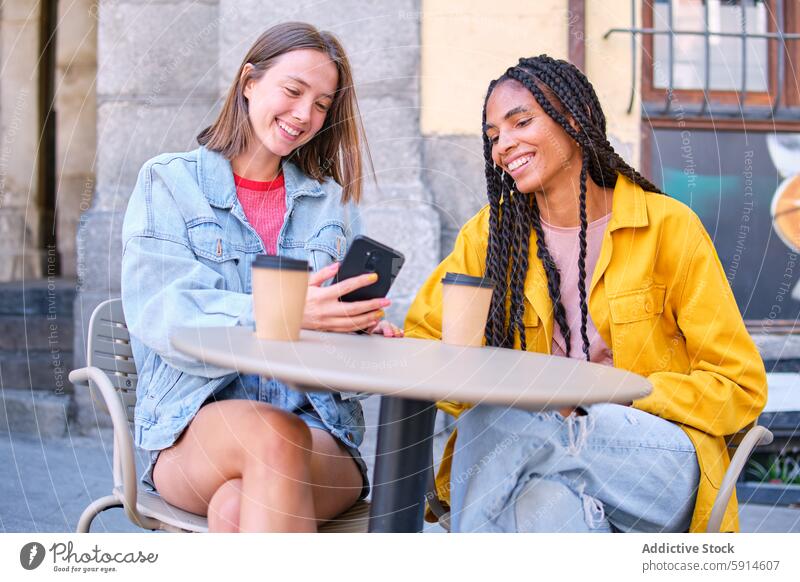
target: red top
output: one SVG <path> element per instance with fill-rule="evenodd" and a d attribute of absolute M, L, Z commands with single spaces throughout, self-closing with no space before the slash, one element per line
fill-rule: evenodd
<path fill-rule="evenodd" d="M 257 181 L 244 178 L 234 174 L 237 196 L 243 208 L 247 220 L 256 231 L 264 245 L 266 253 L 273 255 L 277 253 L 277 239 L 284 221 L 286 207 L 284 177 L 281 172 L 273 181 Z"/>

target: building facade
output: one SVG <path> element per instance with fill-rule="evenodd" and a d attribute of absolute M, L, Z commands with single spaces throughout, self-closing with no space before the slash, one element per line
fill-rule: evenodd
<path fill-rule="evenodd" d="M 499 5 L 477 0 L 314 1 L 194 0 L 10 0 L 0 7 L 0 242 L 0 276 L 7 301 L 0 300 L 0 329 L 17 340 L 0 339 L 4 406 L 20 419 L 38 407 L 89 424 L 95 420 L 87 395 L 56 387 L 57 370 L 82 363 L 86 324 L 95 304 L 119 294 L 120 231 L 126 205 L 142 163 L 157 153 L 195 148 L 195 135 L 212 121 L 243 55 L 262 30 L 285 20 L 304 20 L 338 34 L 349 53 L 376 173 L 367 180 L 363 211 L 369 232 L 405 253 L 407 263 L 395 287 L 390 318 L 399 324 L 419 284 L 451 247 L 460 226 L 485 203 L 480 121 L 486 86 L 520 57 L 545 53 L 574 62 L 590 77 L 606 113 L 610 141 L 624 158 L 699 213 L 711 233 L 745 318 L 751 321 L 766 360 L 800 359 L 800 343 L 788 334 L 800 314 L 797 215 L 793 214 L 796 172 L 800 171 L 800 99 L 796 71 L 800 10 L 788 0 L 510 0 Z M 36 321 L 12 305 L 39 304 Z M 54 352 L 51 324 L 58 321 Z M 56 318 L 47 320 L 54 301 Z"/>

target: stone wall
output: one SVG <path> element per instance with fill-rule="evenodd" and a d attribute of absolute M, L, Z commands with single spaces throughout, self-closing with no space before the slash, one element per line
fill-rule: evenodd
<path fill-rule="evenodd" d="M 0 156 L 0 281 L 28 280 L 51 274 L 50 266 L 57 260 L 50 253 L 44 258 L 40 237 L 41 228 L 56 228 L 61 276 L 74 279 L 76 272 L 76 230 L 81 212 L 89 208 L 94 185 L 93 172 L 96 138 L 95 76 L 96 72 L 96 0 L 77 0 L 59 3 L 58 22 L 56 33 L 54 103 L 56 130 L 56 225 L 41 223 L 52 214 L 52 209 L 43 210 L 38 186 L 39 158 L 37 154 L 42 136 L 39 97 L 41 38 L 41 3 L 28 0 L 12 0 L 3 3 L 0 25 L 0 56 L 3 64 L 0 85 L 0 130 L 2 149 Z M 48 264 L 48 273 L 42 273 L 43 263 Z"/>
<path fill-rule="evenodd" d="M 38 206 L 37 175 L 37 155 L 40 132 L 39 125 L 37 61 L 40 50 L 39 27 L 40 2 L 27 0 L 8 0 L 2 4 L 0 15 L 0 60 L 2 71 L 0 78 L 0 282 L 40 277 L 42 273 L 42 251 L 38 246 L 40 212 Z"/>
<path fill-rule="evenodd" d="M 217 0 L 160 0 L 143 3 L 132 0 L 100 0 L 98 8 L 97 63 L 97 152 L 95 169 L 96 181 L 91 209 L 81 214 L 77 240 L 77 270 L 79 289 L 75 307 L 75 365 L 85 361 L 85 341 L 89 317 L 95 306 L 106 299 L 120 295 L 121 228 L 127 203 L 139 170 L 146 160 L 162 152 L 187 150 L 196 147 L 195 135 L 210 123 L 217 110 L 219 6 Z M 88 415 L 92 408 L 84 390 L 77 391 L 79 415 Z"/>
<path fill-rule="evenodd" d="M 97 0 L 73 0 L 69 2 L 60 2 L 58 18 L 55 85 L 57 190 L 56 199 L 57 243 L 62 277 L 73 278 L 77 275 L 76 235 L 81 213 L 90 209 L 95 184 L 94 173 L 97 122 L 95 85 L 97 70 Z"/>

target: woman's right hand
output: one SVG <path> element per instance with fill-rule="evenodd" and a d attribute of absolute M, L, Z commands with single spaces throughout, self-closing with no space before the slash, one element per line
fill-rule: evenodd
<path fill-rule="evenodd" d="M 325 287 L 321 285 L 333 277 L 339 269 L 339 263 L 334 263 L 310 275 L 302 324 L 303 329 L 325 331 L 350 332 L 370 328 L 376 325 L 384 316 L 383 309 L 391 304 L 391 300 L 384 298 L 352 302 L 341 302 L 338 298 L 355 290 L 376 283 L 378 275 L 374 273 L 353 277 Z"/>

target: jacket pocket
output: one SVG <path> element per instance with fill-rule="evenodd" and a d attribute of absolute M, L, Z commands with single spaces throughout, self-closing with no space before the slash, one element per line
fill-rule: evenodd
<path fill-rule="evenodd" d="M 214 263 L 222 263 L 228 261 L 233 261 L 238 263 L 241 258 L 226 238 L 223 229 L 215 222 L 207 221 L 209 222 L 201 222 L 192 226 L 187 229 L 189 241 L 193 251 L 198 257 Z"/>
<path fill-rule="evenodd" d="M 241 292 L 249 289 L 250 267 L 248 261 L 243 260 L 246 256 L 244 252 L 234 247 L 221 226 L 212 221 L 205 221 L 192 225 L 187 229 L 190 246 L 199 261 L 219 273 L 225 281 L 225 289 L 237 292 Z"/>
<path fill-rule="evenodd" d="M 315 271 L 317 271 L 327 266 L 333 262 L 340 261 L 344 258 L 347 248 L 347 240 L 344 229 L 344 224 L 339 221 L 328 221 L 318 229 L 316 234 L 305 243 L 305 248 L 311 264 Z"/>
<path fill-rule="evenodd" d="M 665 354 L 670 354 L 669 336 L 664 329 L 664 319 L 665 285 L 651 284 L 643 288 L 619 293 L 609 297 L 610 327 L 615 366 L 633 371 L 644 376 L 661 369 L 666 365 Z"/>
<path fill-rule="evenodd" d="M 641 289 L 619 293 L 609 298 L 611 321 L 616 324 L 632 323 L 648 319 L 659 315 L 663 313 L 666 286 L 654 284 Z"/>

